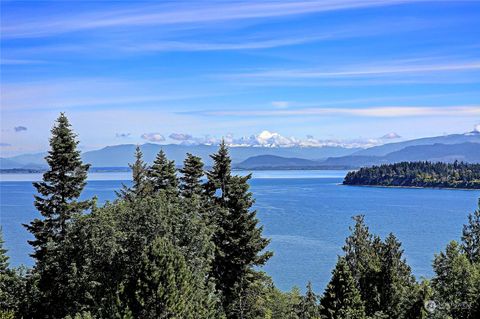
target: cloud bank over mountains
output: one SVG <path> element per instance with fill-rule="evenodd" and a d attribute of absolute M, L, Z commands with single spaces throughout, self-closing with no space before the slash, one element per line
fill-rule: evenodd
<path fill-rule="evenodd" d="M 397 133 L 391 132 L 379 138 L 336 139 L 322 139 L 316 138 L 312 135 L 308 135 L 304 138 L 300 138 L 291 136 L 285 136 L 277 132 L 273 132 L 265 130 L 257 134 L 237 138 L 233 134 L 229 134 L 219 137 L 209 135 L 201 136 L 195 136 L 185 133 L 173 133 L 169 135 L 167 140 L 162 134 L 155 132 L 142 134 L 141 138 L 151 142 L 166 144 L 197 145 L 218 145 L 223 139 L 227 145 L 239 147 L 243 146 L 246 147 L 326 147 L 365 148 L 384 144 L 390 140 L 402 138 Z"/>

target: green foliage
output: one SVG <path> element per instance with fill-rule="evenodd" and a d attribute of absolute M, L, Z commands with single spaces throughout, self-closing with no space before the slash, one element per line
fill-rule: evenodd
<path fill-rule="evenodd" d="M 205 185 L 206 191 L 210 198 L 217 199 L 215 196 L 218 189 L 220 191 L 220 195 L 219 200 L 223 201 L 225 198 L 227 185 L 231 176 L 231 159 L 228 152 L 228 149 L 224 141 L 222 140 L 218 151 L 210 156 L 214 162 L 213 166 L 211 170 L 206 172 L 208 180 L 207 184 Z"/>
<path fill-rule="evenodd" d="M 157 192 L 163 190 L 165 191 L 176 192 L 178 191 L 178 180 L 176 174 L 176 170 L 174 161 L 168 160 L 163 150 L 160 150 L 155 159 L 152 166 L 147 170 L 149 179 L 152 187 L 152 192 Z"/>
<path fill-rule="evenodd" d="M 469 220 L 468 224 L 464 225 L 462 237 L 462 246 L 470 262 L 480 264 L 480 201 L 479 199 L 478 208 L 473 214 L 469 214 L 468 218 Z"/>
<path fill-rule="evenodd" d="M 78 220 L 70 231 L 61 254 L 58 256 L 58 260 L 68 260 L 70 266 L 65 268 L 60 278 L 70 279 L 61 290 L 66 294 L 62 297 L 66 313 L 76 313 L 84 309 L 101 318 L 113 318 L 125 316 L 129 313 L 136 315 L 141 314 L 141 306 L 135 293 L 138 282 L 143 275 L 144 249 L 160 237 L 168 240 L 183 257 L 189 269 L 195 269 L 194 279 L 203 285 L 203 289 L 208 292 L 210 305 L 204 309 L 216 307 L 216 295 L 209 282 L 207 275 L 213 254 L 213 246 L 210 239 L 211 231 L 200 218 L 200 214 L 192 208 L 187 210 L 182 208 L 185 204 L 176 200 L 172 200 L 164 193 L 160 193 L 154 197 L 136 198 L 132 201 L 128 200 L 119 200 L 104 207 L 95 209 L 91 214 Z"/>
<path fill-rule="evenodd" d="M 83 211 L 91 207 L 92 202 L 88 200 L 84 201 L 77 201 L 86 183 L 87 172 L 89 165 L 82 164 L 80 152 L 77 148 L 78 142 L 69 122 L 65 115 L 61 112 L 52 131 L 52 136 L 50 140 L 50 150 L 46 159 L 50 169 L 43 174 L 43 181 L 33 183 L 39 194 L 35 196 L 35 206 L 44 219 L 34 219 L 30 224 L 25 226 L 33 235 L 35 239 L 28 242 L 35 248 L 32 256 L 37 260 L 34 270 L 35 286 L 37 295 L 32 299 L 29 306 L 36 310 L 36 317 L 46 317 L 52 312 L 61 311 L 62 307 L 57 307 L 58 304 L 62 304 L 62 299 L 58 297 L 60 292 L 53 287 L 60 286 L 58 275 L 63 272 L 65 266 L 58 263 L 58 256 L 69 229 L 75 218 L 79 217 Z"/>
<path fill-rule="evenodd" d="M 298 310 L 297 314 L 299 319 L 315 319 L 320 318 L 320 310 L 317 296 L 314 292 L 312 288 L 311 282 L 308 282 L 306 288 L 306 295 L 301 298 L 301 302 L 298 306 Z"/>
<path fill-rule="evenodd" d="M 0 319 L 15 319 L 15 313 L 13 311 L 5 310 L 1 310 L 0 308 Z"/>
<path fill-rule="evenodd" d="M 9 268 L 8 256 L 6 255 L 7 251 L 3 246 L 4 242 L 1 227 L 0 229 L 0 318 L 14 318 L 16 313 L 18 313 L 20 305 L 25 295 L 25 290 L 22 270 L 20 269 L 16 271 Z"/>
<path fill-rule="evenodd" d="M 72 218 L 79 214 L 84 210 L 90 207 L 90 201 L 77 201 L 86 183 L 87 173 L 89 165 L 82 163 L 80 152 L 77 148 L 78 142 L 69 122 L 66 116 L 61 112 L 52 131 L 52 136 L 50 140 L 50 150 L 46 159 L 50 169 L 43 174 L 43 181 L 33 183 L 39 194 L 35 196 L 35 206 L 44 218 L 35 220 L 25 227 L 34 235 L 35 239 L 29 242 L 35 250 L 33 256 L 40 265 L 47 252 L 47 246 L 53 250 L 64 238 L 68 224 Z"/>
<path fill-rule="evenodd" d="M 437 311 L 446 316 L 457 318 L 471 319 L 476 318 L 480 315 L 479 299 L 480 291 L 480 268 L 478 264 L 472 264 L 462 250 L 460 246 L 457 242 L 453 241 L 447 245 L 445 251 L 435 256 L 433 267 L 436 275 L 432 280 L 432 286 L 434 290 L 434 299 L 437 305 Z"/>
<path fill-rule="evenodd" d="M 214 221 L 216 228 L 213 239 L 216 248 L 215 257 L 212 267 L 212 275 L 216 282 L 216 287 L 222 294 L 223 305 L 227 312 L 227 318 L 237 318 L 240 312 L 232 310 L 240 303 L 242 293 L 250 284 L 248 274 L 254 266 L 263 265 L 271 256 L 271 252 L 262 252 L 270 241 L 262 237 L 262 227 L 259 227 L 255 211 L 250 211 L 253 204 L 252 195 L 249 191 L 248 181 L 251 177 L 250 175 L 243 177 L 231 175 L 231 161 L 226 146 L 223 141 L 217 154 L 212 155 L 214 162 L 212 170 L 207 173 L 208 180 L 207 190 L 210 197 L 210 201 L 217 204 L 216 214 Z"/>
<path fill-rule="evenodd" d="M 187 152 L 187 156 L 184 161 L 184 165 L 180 172 L 182 174 L 180 188 L 182 196 L 188 198 L 197 197 L 201 197 L 203 193 L 203 187 L 201 179 L 204 174 L 203 167 L 203 163 L 200 157 L 195 156 Z"/>
<path fill-rule="evenodd" d="M 365 311 L 364 304 L 361 298 L 360 291 L 358 290 L 350 268 L 344 258 L 339 258 L 336 266 L 332 273 L 332 278 L 325 291 L 324 295 L 321 300 L 321 311 L 322 318 L 329 319 L 343 318 L 348 319 L 360 319 L 365 318 Z M 304 317 L 307 318 L 316 318 L 314 317 Z"/>
<path fill-rule="evenodd" d="M 348 173 L 345 178 L 343 184 L 350 185 L 398 186 L 415 187 L 438 187 L 457 188 L 480 189 L 480 164 L 470 164 L 461 162 L 457 162 L 450 164 L 439 162 L 435 163 L 429 162 L 400 162 L 402 163 L 388 164 L 363 168 Z"/>
<path fill-rule="evenodd" d="M 381 246 L 381 240 L 370 233 L 369 229 L 365 224 L 363 215 L 354 216 L 355 224 L 354 228 L 350 228 L 352 234 L 346 239 L 346 243 L 343 249 L 345 253 L 345 259 L 352 273 L 354 279 L 365 303 L 366 311 L 367 315 L 371 315 L 380 310 L 380 305 L 378 281 L 378 277 L 381 267 L 381 262 L 379 253 Z"/>
<path fill-rule="evenodd" d="M 88 312 L 81 312 L 76 314 L 72 316 L 69 315 L 64 318 L 66 319 L 95 319 L 95 317 L 90 314 L 92 313 Z"/>
<path fill-rule="evenodd" d="M 167 240 L 159 237 L 144 250 L 141 260 L 138 279 L 135 288 L 135 295 L 138 306 L 138 312 L 134 311 L 132 315 L 136 318 L 208 318 L 211 313 L 205 306 L 210 304 L 208 291 L 205 290 L 202 282 L 198 282 L 198 277 L 194 276 L 191 270 L 186 263 L 185 258 L 177 248 Z"/>
<path fill-rule="evenodd" d="M 9 261 L 8 263 L 9 258 L 7 255 L 7 249 L 4 248 L 3 231 L 1 227 L 0 228 L 0 273 L 3 273 L 8 269 L 9 265 Z"/>
<path fill-rule="evenodd" d="M 382 263 L 381 264 L 379 280 L 380 309 L 391 318 L 401 318 L 405 317 L 406 311 L 413 306 L 408 304 L 415 296 L 414 294 L 416 286 L 415 279 L 411 273 L 411 269 L 403 258 L 403 251 L 401 248 L 401 243 L 397 240 L 393 234 L 389 234 L 381 248 L 380 254 Z"/>
<path fill-rule="evenodd" d="M 344 248 L 346 261 L 351 271 L 365 306 L 365 312 L 367 316 L 386 316 L 392 318 L 410 318 L 412 313 L 421 313 L 422 303 L 417 301 L 421 296 L 421 292 L 411 272 L 410 268 L 404 259 L 400 243 L 392 233 L 383 241 L 377 236 L 371 234 L 364 221 L 364 216 L 357 216 L 353 218 L 356 222 L 355 226 L 351 229 L 352 233 L 347 239 Z"/>
<path fill-rule="evenodd" d="M 118 196 L 126 200 L 133 201 L 137 197 L 144 197 L 148 195 L 152 192 L 152 186 L 148 178 L 148 174 L 147 165 L 143 159 L 143 154 L 139 146 L 137 144 L 135 152 L 135 161 L 133 164 L 129 164 L 129 166 L 132 171 L 132 187 L 127 187 L 126 185 L 122 185 L 122 189 L 117 193 Z"/>

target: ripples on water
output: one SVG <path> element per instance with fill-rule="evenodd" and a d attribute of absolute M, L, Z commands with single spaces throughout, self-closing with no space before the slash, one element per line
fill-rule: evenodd
<path fill-rule="evenodd" d="M 462 226 L 467 220 L 467 215 L 475 210 L 480 191 L 360 187 L 339 185 L 346 171 L 256 171 L 250 185 L 256 201 L 255 207 L 258 211 L 258 216 L 264 228 L 264 234 L 272 240 L 269 249 L 274 250 L 274 256 L 264 268 L 281 289 L 287 290 L 295 285 L 303 287 L 310 279 L 318 292 L 322 291 L 329 279 L 331 272 L 351 225 L 351 215 L 364 214 L 371 231 L 384 237 L 392 231 L 403 244 L 406 258 L 417 277 L 431 275 L 431 262 L 435 253 L 439 252 L 451 240 L 460 238 Z M 26 242 L 31 236 L 21 225 L 37 217 L 33 204 L 34 189 L 30 181 L 41 179 L 41 174 L 5 174 L 0 176 L 0 195 L 1 223 L 12 266 L 22 263 L 31 265 L 30 248 Z M 83 197 L 97 195 L 100 201 L 114 199 L 116 190 L 131 177 L 129 173 L 92 173 Z M 242 170 L 235 173 L 246 174 Z"/>

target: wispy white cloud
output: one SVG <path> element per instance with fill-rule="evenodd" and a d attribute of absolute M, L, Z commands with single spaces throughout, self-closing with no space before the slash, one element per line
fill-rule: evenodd
<path fill-rule="evenodd" d="M 285 109 L 289 107 L 291 103 L 287 101 L 272 101 L 271 104 L 274 107 L 280 109 Z"/>
<path fill-rule="evenodd" d="M 192 3 L 175 7 L 167 4 L 159 5 L 145 5 L 140 8 L 127 7 L 114 11 L 101 9 L 96 12 L 73 13 L 67 17 L 61 16 L 38 15 L 36 19 L 18 22 L 13 19 L 3 21 L 1 29 L 3 38 L 42 37 L 71 32 L 94 29 L 145 26 L 187 24 L 196 26 L 213 22 L 249 19 L 256 19 L 278 17 L 341 10 L 394 5 L 422 1 L 420 0 L 392 0 L 388 1 L 378 0 L 312 0 L 310 1 L 282 1 L 236 2 L 221 1 Z"/>
<path fill-rule="evenodd" d="M 192 135 L 184 133 L 173 133 L 169 135 L 169 138 L 178 141 L 186 141 L 192 139 Z"/>
<path fill-rule="evenodd" d="M 151 133 L 145 133 L 141 135 L 141 138 L 148 141 L 153 142 L 161 142 L 165 141 L 165 137 L 161 134 L 159 133 L 153 132 Z"/>
<path fill-rule="evenodd" d="M 215 116 L 343 116 L 366 117 L 402 117 L 435 116 L 480 116 L 480 105 L 473 106 L 460 106 L 438 107 L 406 106 L 389 106 L 379 107 L 357 108 L 311 108 L 284 110 L 242 110 L 220 111 L 205 111 L 200 114 Z"/>
<path fill-rule="evenodd" d="M 228 146 L 239 147 L 239 146 L 246 147 L 324 147 L 328 146 L 332 147 L 361 148 L 379 145 L 384 143 L 383 139 L 367 138 L 345 139 L 319 139 L 309 134 L 306 138 L 302 138 L 291 136 L 286 136 L 279 133 L 267 130 L 263 130 L 260 133 L 236 138 L 231 132 L 220 137 L 211 136 L 197 137 L 191 136 L 187 139 L 182 140 L 180 144 L 189 145 L 201 145 L 199 144 L 215 145 L 219 144 L 223 139 Z"/>
<path fill-rule="evenodd" d="M 102 107 L 128 105 L 134 105 L 138 106 L 150 103 L 158 103 L 192 99 L 197 99 L 221 95 L 218 89 L 214 92 L 204 89 L 204 91 L 170 87 L 174 84 L 166 84 L 163 80 L 143 81 L 128 81 L 112 78 L 61 78 L 53 80 L 11 83 L 2 83 L 2 93 L 0 97 L 0 102 L 4 111 L 11 110 L 54 109 L 62 109 L 92 107 Z M 159 90 L 159 85 L 166 88 Z"/>
<path fill-rule="evenodd" d="M 42 64 L 47 62 L 40 60 L 21 59 L 10 59 L 0 58 L 0 65 L 23 65 L 38 64 Z"/>
<path fill-rule="evenodd" d="M 401 65 L 394 65 L 394 64 L 379 66 L 353 66 L 348 69 L 329 71 L 310 69 L 273 70 L 227 75 L 227 77 L 238 78 L 256 78 L 279 79 L 304 79 L 327 78 L 350 78 L 370 76 L 384 76 L 404 74 L 422 75 L 426 73 L 432 73 L 458 71 L 473 71 L 480 70 L 480 61 L 469 61 L 462 63 L 446 63 L 427 65 L 411 65 L 407 64 Z"/>

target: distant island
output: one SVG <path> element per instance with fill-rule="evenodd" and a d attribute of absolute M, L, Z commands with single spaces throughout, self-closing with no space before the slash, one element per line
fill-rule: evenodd
<path fill-rule="evenodd" d="M 480 189 L 480 164 L 470 164 L 462 162 L 447 163 L 437 162 L 401 162 L 399 163 L 382 165 L 362 168 L 356 171 L 349 172 L 342 183 L 345 185 L 385 186 L 390 187 L 421 187 L 444 188 Z"/>

